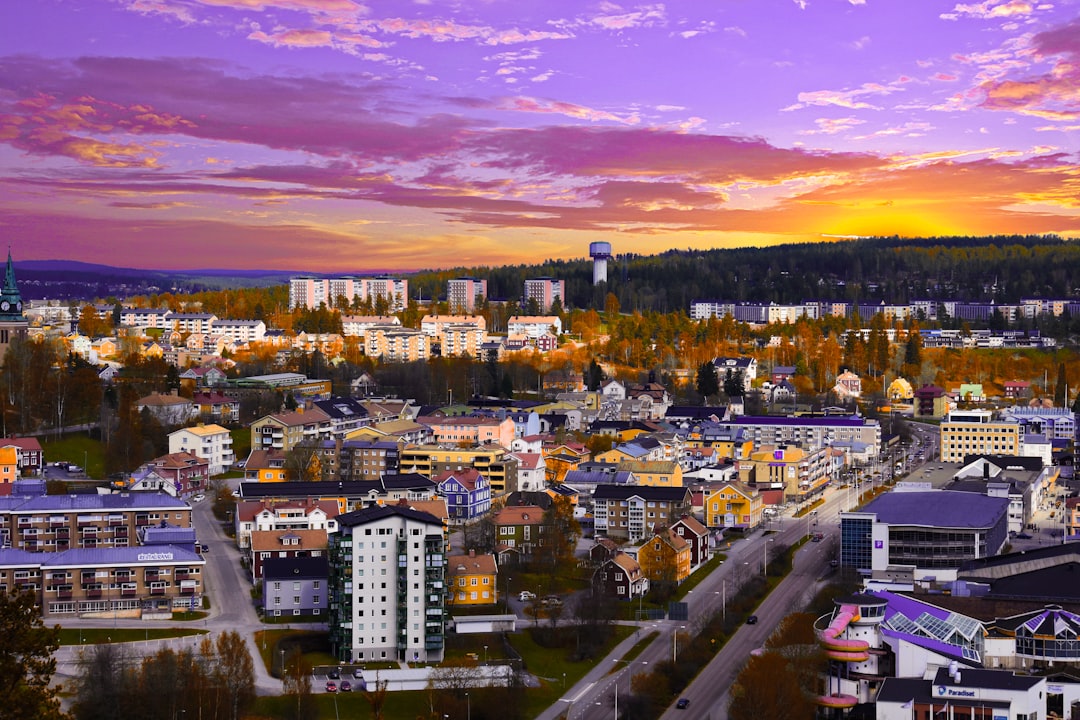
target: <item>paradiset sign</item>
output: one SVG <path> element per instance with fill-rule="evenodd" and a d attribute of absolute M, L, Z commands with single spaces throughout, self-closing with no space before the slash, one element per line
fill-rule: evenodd
<path fill-rule="evenodd" d="M 972 698 L 977 698 L 979 693 L 974 689 L 957 688 L 939 684 L 936 688 L 936 693 L 938 697 Z"/>

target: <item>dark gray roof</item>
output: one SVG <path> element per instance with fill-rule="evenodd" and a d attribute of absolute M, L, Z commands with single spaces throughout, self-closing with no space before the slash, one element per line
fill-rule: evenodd
<path fill-rule="evenodd" d="M 1018 675 L 1006 670 L 998 670 L 966 668 L 961 671 L 961 686 L 994 689 L 1026 691 L 1044 679 L 1028 675 Z M 947 668 L 939 668 L 934 680 L 934 685 L 953 685 L 952 680 L 949 675 Z"/>
<path fill-rule="evenodd" d="M 365 481 L 286 482 L 264 483 L 256 481 L 245 481 L 240 483 L 241 496 L 245 499 L 255 499 L 269 497 L 303 498 L 310 497 L 359 497 L 368 495 L 372 491 L 383 492 L 389 489 L 434 489 L 435 485 L 430 479 L 416 473 L 388 474 L 379 480 Z"/>
<path fill-rule="evenodd" d="M 629 483 L 632 477 L 632 473 L 627 471 L 618 471 L 614 472 L 600 471 L 570 470 L 565 474 L 564 482 L 572 484 L 593 484 L 597 485 L 608 484 L 620 484 L 625 485 Z"/>
<path fill-rule="evenodd" d="M 903 525 L 946 528 L 989 528 L 994 526 L 1008 510 L 1010 499 L 989 497 L 972 493 L 940 490 L 934 491 L 889 492 L 879 496 L 866 505 L 861 512 L 876 513 L 879 521 L 893 525 Z"/>
<path fill-rule="evenodd" d="M 442 521 L 429 513 L 394 505 L 396 506 L 374 506 L 357 510 L 338 516 L 337 520 L 340 527 L 353 527 L 377 521 L 392 516 L 399 516 L 435 525 L 442 527 Z"/>
<path fill-rule="evenodd" d="M 623 500 L 636 496 L 648 501 L 655 501 L 673 503 L 685 502 L 688 498 L 689 490 L 684 487 L 673 487 L 630 485 L 598 485 L 593 495 L 593 499 L 616 500 Z"/>
<path fill-rule="evenodd" d="M 965 455 L 962 465 L 966 466 L 981 460 L 986 460 L 1003 470 L 1011 468 L 1019 468 L 1033 472 L 1038 472 L 1042 470 L 1044 465 L 1043 460 L 1038 457 L 993 455 L 974 454 L 972 455 Z"/>
<path fill-rule="evenodd" d="M 354 418 L 366 418 L 369 414 L 367 409 L 355 398 L 335 396 L 324 400 L 316 400 L 312 403 L 333 419 Z"/>
<path fill-rule="evenodd" d="M 300 557 L 268 558 L 262 562 L 263 581 L 275 579 L 324 579 L 328 577 L 328 560 L 324 555 L 317 557 Z"/>
<path fill-rule="evenodd" d="M 931 682 L 920 678 L 906 678 L 886 677 L 881 685 L 877 698 L 878 702 L 898 702 L 903 703 L 915 698 L 924 698 L 930 696 L 931 688 Z"/>
<path fill-rule="evenodd" d="M 418 473 L 407 473 L 403 474 L 387 474 L 382 477 L 380 481 L 385 489 L 421 489 L 434 491 L 437 485 L 434 481 Z"/>

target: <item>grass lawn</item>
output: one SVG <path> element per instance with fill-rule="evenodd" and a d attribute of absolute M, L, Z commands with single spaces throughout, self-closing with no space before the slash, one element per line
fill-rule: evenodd
<path fill-rule="evenodd" d="M 370 707 L 362 692 L 327 694 L 321 688 L 313 688 L 319 718 L 348 718 L 352 720 L 365 720 L 372 717 Z M 426 691 L 388 692 L 386 702 L 383 707 L 383 717 L 389 719 L 402 719 L 425 718 L 429 717 L 429 696 Z M 283 696 L 258 697 L 252 712 L 254 717 L 273 718 L 289 717 L 295 714 L 295 708 L 288 708 L 289 699 Z"/>
<path fill-rule="evenodd" d="M 728 557 L 722 553 L 716 553 L 701 567 L 692 574 L 687 580 L 680 584 L 675 595 L 675 599 L 680 600 L 684 598 L 690 590 L 693 590 L 699 584 Z"/>
<path fill-rule="evenodd" d="M 130 628 L 61 628 L 60 635 L 60 645 L 85 645 L 112 642 L 131 642 L 207 634 L 205 630 L 200 630 L 180 628 L 146 628 L 142 629 Z"/>
<path fill-rule="evenodd" d="M 565 688 L 571 687 L 587 673 L 597 663 L 593 660 L 572 662 L 567 659 L 568 648 L 547 648 L 537 645 L 528 632 L 519 632 L 509 636 L 510 642 L 522 656 L 529 672 L 540 678 L 541 688 L 530 688 L 526 697 L 526 717 L 535 717 L 556 701 L 564 692 L 563 674 L 565 673 Z M 619 625 L 613 627 L 612 636 L 604 647 L 597 653 L 597 657 L 602 658 L 617 644 L 637 629 L 633 627 Z"/>
<path fill-rule="evenodd" d="M 251 434 L 250 427 L 242 427 L 229 430 L 232 441 L 233 451 L 235 457 L 238 461 L 246 459 L 250 453 L 251 447 Z"/>
<path fill-rule="evenodd" d="M 41 437 L 41 443 L 45 462 L 67 461 L 82 466 L 89 477 L 98 478 L 104 478 L 104 453 L 102 444 L 85 433 L 66 435 L 59 439 L 52 437 Z"/>

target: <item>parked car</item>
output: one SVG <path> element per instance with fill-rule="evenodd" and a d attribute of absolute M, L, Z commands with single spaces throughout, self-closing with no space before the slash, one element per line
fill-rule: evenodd
<path fill-rule="evenodd" d="M 542 605 L 556 607 L 562 606 L 563 602 L 560 597 L 553 595 L 544 597 L 541 601 Z"/>
<path fill-rule="evenodd" d="M 327 673 L 327 677 L 330 679 L 337 680 L 341 678 L 340 670 L 336 667 L 331 667 Z"/>
<path fill-rule="evenodd" d="M 197 503 L 202 501 L 205 499 L 205 495 L 201 493 L 198 493 L 193 496 L 192 500 Z"/>
<path fill-rule="evenodd" d="M 536 596 L 535 594 L 529 591 L 522 591 L 519 595 L 519 600 L 523 602 L 535 600 Z"/>
<path fill-rule="evenodd" d="M 358 667 L 353 669 L 352 675 L 354 679 L 363 679 L 363 669 Z"/>
<path fill-rule="evenodd" d="M 82 469 L 79 465 L 69 464 L 66 469 L 68 473 L 81 473 Z"/>
<path fill-rule="evenodd" d="M 683 697 L 678 700 L 676 704 L 676 709 L 686 709 L 689 705 L 691 701 L 687 698 Z"/>
<path fill-rule="evenodd" d="M 333 681 L 327 681 L 325 687 L 326 692 L 331 693 L 337 692 L 337 684 Z"/>
<path fill-rule="evenodd" d="M 202 553 L 208 553 L 210 549 L 208 544 L 201 544 L 200 548 Z"/>
<path fill-rule="evenodd" d="M 1034 537 L 1030 534 L 1025 532 L 1019 532 L 1021 533 L 1016 533 L 1015 538 L 1018 539 L 1031 539 Z"/>
<path fill-rule="evenodd" d="M 347 680 L 343 680 L 340 685 L 340 692 L 351 692 L 352 688 L 351 683 Z"/>
<path fill-rule="evenodd" d="M 758 617 L 755 615 L 750 615 L 746 620 L 746 624 L 751 625 L 755 625 L 758 621 Z"/>

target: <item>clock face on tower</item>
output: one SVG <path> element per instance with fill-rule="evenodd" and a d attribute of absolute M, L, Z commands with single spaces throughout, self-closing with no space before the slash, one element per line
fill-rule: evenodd
<path fill-rule="evenodd" d="M 16 304 L 16 310 L 21 311 L 22 309 L 22 305 L 21 301 L 18 301 Z"/>
<path fill-rule="evenodd" d="M 5 312 L 9 310 L 11 306 L 9 302 L 5 300 L 6 301 L 0 302 L 0 310 L 1 310 Z"/>

